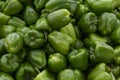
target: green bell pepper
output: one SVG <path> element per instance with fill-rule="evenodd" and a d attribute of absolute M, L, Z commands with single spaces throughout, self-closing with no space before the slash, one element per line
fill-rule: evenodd
<path fill-rule="evenodd" d="M 49 27 L 48 20 L 45 18 L 40 18 L 36 21 L 35 28 L 36 30 L 40 31 L 44 30 L 42 31 L 47 30 L 48 30 L 50 26 Z"/>
<path fill-rule="evenodd" d="M 87 5 L 89 6 L 92 11 L 99 15 L 105 12 L 112 12 L 112 11 L 114 8 L 114 4 L 113 0 L 86 0 Z M 102 5 L 102 6 L 101 7 L 101 5 Z"/>
<path fill-rule="evenodd" d="M 24 19 L 28 25 L 34 24 L 39 17 L 37 12 L 36 12 L 32 6 L 26 6 L 24 13 Z"/>
<path fill-rule="evenodd" d="M 15 32 L 13 33 L 8 34 L 4 40 L 5 46 L 5 47 L 9 53 L 17 53 L 22 49 L 23 45 L 23 37 L 18 33 Z"/>
<path fill-rule="evenodd" d="M 85 33 L 91 33 L 96 32 L 97 28 L 97 22 L 98 22 L 96 14 L 92 12 L 87 12 L 89 13 L 84 14 L 80 19 L 78 23 L 78 26 L 80 29 L 81 30 Z"/>
<path fill-rule="evenodd" d="M 42 50 L 30 50 L 29 54 L 27 56 L 28 61 L 35 67 L 39 69 L 40 69 L 44 68 L 47 64 L 46 55 L 44 51 Z"/>
<path fill-rule="evenodd" d="M 17 0 L 6 0 L 2 7 L 4 13 L 8 15 L 15 15 L 19 13 L 20 13 L 23 8 L 22 4 Z"/>
<path fill-rule="evenodd" d="M 66 57 L 59 53 L 56 53 L 49 55 L 48 60 L 48 65 L 51 71 L 56 72 L 58 72 L 66 68 L 67 68 L 67 62 Z"/>
<path fill-rule="evenodd" d="M 62 70 L 62 71 L 58 73 L 58 80 L 83 80 L 82 75 L 80 71 L 75 69 L 76 70 L 69 69 L 66 69 Z"/>
<path fill-rule="evenodd" d="M 0 57 L 0 66 L 1 66 L 0 70 L 6 72 L 12 72 L 16 71 L 19 66 L 19 61 L 18 57 L 14 54 L 12 54 L 8 53 L 10 54 L 5 54 Z"/>
<path fill-rule="evenodd" d="M 33 80 L 34 78 L 37 74 L 32 65 L 26 62 L 24 63 L 22 63 L 19 67 L 16 73 L 15 78 L 17 80 Z"/>
<path fill-rule="evenodd" d="M 111 75 L 109 74 L 109 70 L 107 70 L 106 65 L 105 63 L 101 63 L 99 64 L 93 69 L 89 75 L 88 74 L 87 80 L 113 80 Z"/>
<path fill-rule="evenodd" d="M 1 12 L 0 13 L 0 25 L 4 25 L 7 24 L 10 18 L 10 16 L 6 15 Z"/>
<path fill-rule="evenodd" d="M 115 47 L 114 51 L 115 55 L 114 59 L 116 64 L 119 65 L 120 65 L 120 46 L 116 46 L 118 47 Z"/>
<path fill-rule="evenodd" d="M 54 31 L 48 35 L 48 40 L 49 42 L 55 50 L 56 51 L 64 55 L 67 55 L 70 48 L 70 46 L 73 41 L 73 40 L 69 35 L 56 31 Z"/>
<path fill-rule="evenodd" d="M 51 73 L 47 70 L 44 70 L 36 76 L 33 80 L 56 80 L 53 74 Z"/>
<path fill-rule="evenodd" d="M 4 72 L 0 72 L 0 80 L 14 80 L 14 78 L 10 75 Z"/>
<path fill-rule="evenodd" d="M 117 20 L 116 16 L 112 13 L 104 12 L 106 13 L 104 13 L 101 15 L 100 16 L 98 26 L 98 32 L 99 30 L 102 35 L 107 35 L 111 33 L 115 28 L 115 27 Z"/>
<path fill-rule="evenodd" d="M 4 39 L 0 39 L 0 56 L 6 53 L 7 52 L 5 48 Z"/>
<path fill-rule="evenodd" d="M 114 66 L 111 70 L 115 77 L 119 77 L 120 75 L 120 66 Z"/>
<path fill-rule="evenodd" d="M 16 31 L 16 28 L 10 25 L 2 25 L 0 28 L 0 38 L 4 38 L 9 34 Z"/>
<path fill-rule="evenodd" d="M 49 23 L 52 29 L 58 30 L 64 26 L 68 23 L 69 23 L 70 19 L 70 12 L 66 9 L 61 9 L 57 10 L 53 12 L 50 13 L 47 17 Z"/>
<path fill-rule="evenodd" d="M 29 30 L 30 32 L 30 28 L 26 27 L 18 27 L 20 28 L 16 28 L 16 32 L 19 32 L 24 34 L 28 32 Z"/>
<path fill-rule="evenodd" d="M 34 0 L 34 4 L 37 9 L 40 10 L 44 8 L 46 3 L 49 1 L 47 0 Z"/>
<path fill-rule="evenodd" d="M 24 21 L 17 17 L 13 17 L 8 21 L 8 25 L 11 25 L 17 28 L 18 27 L 25 27 L 26 24 L 25 21 Z"/>
<path fill-rule="evenodd" d="M 38 48 L 39 48 L 43 46 L 45 41 L 44 40 L 44 34 L 41 32 L 39 32 L 35 30 L 31 30 L 29 31 L 26 33 L 25 33 L 24 37 L 24 41 L 25 45 L 29 47 L 30 48 L 35 48 L 33 49 Z"/>
<path fill-rule="evenodd" d="M 88 54 L 86 50 L 84 49 L 75 50 L 77 49 L 73 50 L 69 53 L 67 57 L 69 62 L 72 67 L 72 68 L 77 69 L 81 71 L 85 70 L 87 68 L 88 64 Z"/>
<path fill-rule="evenodd" d="M 0 12 L 4 11 L 2 9 L 2 5 L 6 2 L 4 1 L 0 1 Z"/>
<path fill-rule="evenodd" d="M 110 63 L 113 58 L 114 58 L 115 54 L 114 53 L 114 49 L 109 45 L 103 42 L 97 41 L 95 43 L 95 47 L 94 47 L 90 49 L 90 54 L 91 52 L 90 56 L 89 56 L 91 61 L 94 62 L 99 62 Z"/>

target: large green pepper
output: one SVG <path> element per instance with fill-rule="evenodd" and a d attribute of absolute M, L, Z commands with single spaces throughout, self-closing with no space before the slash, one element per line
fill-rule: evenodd
<path fill-rule="evenodd" d="M 97 16 L 94 14 L 96 13 L 91 12 L 84 14 L 80 19 L 79 23 L 78 21 L 78 26 L 80 29 L 81 30 L 85 33 L 91 33 L 96 32 L 97 28 L 96 25 L 97 27 L 97 21 L 98 23 Z"/>
<path fill-rule="evenodd" d="M 48 35 L 48 40 L 49 42 L 56 51 L 64 55 L 67 55 L 70 48 L 70 46 L 73 40 L 69 35 L 56 31 L 54 31 Z"/>
<path fill-rule="evenodd" d="M 25 27 L 26 24 L 25 21 L 24 21 L 17 17 L 12 17 L 8 22 L 8 24 L 13 26 L 16 27 Z"/>
<path fill-rule="evenodd" d="M 7 52 L 5 48 L 4 39 L 0 39 L 0 56 L 5 53 Z"/>
<path fill-rule="evenodd" d="M 17 71 L 15 76 L 16 80 L 33 80 L 33 79 L 37 74 L 32 65 L 26 62 L 24 63 L 22 63 L 19 67 Z"/>
<path fill-rule="evenodd" d="M 106 35 L 111 33 L 115 28 L 115 27 L 117 20 L 116 16 L 112 13 L 108 13 L 106 12 L 101 15 L 100 16 L 98 25 L 98 29 L 102 35 Z"/>
<path fill-rule="evenodd" d="M 101 62 L 110 63 L 113 58 L 114 58 L 115 54 L 114 53 L 114 49 L 109 45 L 103 42 L 97 41 L 95 43 L 95 47 L 90 49 L 90 54 L 91 52 L 90 56 L 89 56 L 91 61 L 96 62 Z"/>
<path fill-rule="evenodd" d="M 0 66 L 1 66 L 0 70 L 1 70 L 5 72 L 12 72 L 16 71 L 19 66 L 19 61 L 18 57 L 14 54 L 12 54 L 8 53 L 10 54 L 5 54 L 0 57 Z"/>
<path fill-rule="evenodd" d="M 75 50 L 71 51 L 68 55 L 68 60 L 70 64 L 72 67 L 72 68 L 77 69 L 82 71 L 86 69 L 88 65 L 88 54 L 86 50 L 84 49 L 78 49 L 80 50 Z"/>
<path fill-rule="evenodd" d="M 8 25 L 2 25 L 0 28 L 0 38 L 4 38 L 5 37 L 9 34 L 16 31 L 16 28 L 14 26 Z"/>
<path fill-rule="evenodd" d="M 14 80 L 14 78 L 10 75 L 4 72 L 0 72 L 0 80 Z"/>
<path fill-rule="evenodd" d="M 35 30 L 31 30 L 27 32 L 24 37 L 24 41 L 25 45 L 31 48 L 39 48 L 43 46 L 45 41 L 44 40 L 44 34 L 41 32 L 39 32 Z"/>
<path fill-rule="evenodd" d="M 2 8 L 4 13 L 8 15 L 14 15 L 19 13 L 19 11 L 20 13 L 23 8 L 22 4 L 17 0 L 5 0 L 7 1 L 3 4 Z"/>
<path fill-rule="evenodd" d="M 7 24 L 10 18 L 10 16 L 6 15 L 1 12 L 0 13 L 0 25 L 4 25 Z"/>
<path fill-rule="evenodd" d="M 70 19 L 70 12 L 66 9 L 61 9 L 57 10 L 53 12 L 50 13 L 47 17 L 49 23 L 52 29 L 58 30 L 64 26 L 68 23 L 69 23 Z"/>
<path fill-rule="evenodd" d="M 51 73 L 47 70 L 44 70 L 36 76 L 33 80 L 56 80 L 53 74 Z"/>
<path fill-rule="evenodd" d="M 28 61 L 35 67 L 39 69 L 40 69 L 44 68 L 47 64 L 46 55 L 44 51 L 42 50 L 31 50 L 27 56 Z"/>
<path fill-rule="evenodd" d="M 59 72 L 58 76 L 58 80 L 83 80 L 82 75 L 80 71 L 75 69 L 76 70 L 69 69 L 65 69 L 63 70 L 60 72 Z"/>
<path fill-rule="evenodd" d="M 32 6 L 26 6 L 24 13 L 24 19 L 28 25 L 30 25 L 36 22 L 36 21 L 39 17 L 37 12 L 34 10 Z"/>
<path fill-rule="evenodd" d="M 16 53 L 20 51 L 23 46 L 23 37 L 18 33 L 14 33 L 16 32 L 9 34 L 8 34 L 4 40 L 5 46 L 8 52 L 11 53 Z"/>
<path fill-rule="evenodd" d="M 91 10 L 97 14 L 101 14 L 105 12 L 112 12 L 112 11 L 114 8 L 114 4 L 113 0 L 86 0 L 87 4 L 90 8 Z M 101 7 L 101 5 L 102 5 L 102 6 Z"/>
<path fill-rule="evenodd" d="M 56 53 L 49 55 L 48 60 L 48 65 L 50 69 L 54 72 L 58 72 L 66 68 L 67 66 L 67 64 L 66 57 L 59 53 Z"/>
<path fill-rule="evenodd" d="M 101 63 L 97 65 L 88 76 L 87 80 L 113 80 L 111 74 L 110 76 L 109 71 L 106 67 L 106 64 L 105 63 Z"/>

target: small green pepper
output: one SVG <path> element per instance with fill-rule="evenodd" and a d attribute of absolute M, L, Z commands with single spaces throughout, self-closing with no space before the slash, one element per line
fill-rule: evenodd
<path fill-rule="evenodd" d="M 33 80 L 34 78 L 37 74 L 32 65 L 26 62 L 24 63 L 22 63 L 19 67 L 17 71 L 15 76 L 16 80 Z"/>
<path fill-rule="evenodd" d="M 44 40 L 44 34 L 41 32 L 39 32 L 35 30 L 31 30 L 27 32 L 24 37 L 24 41 L 25 45 L 31 48 L 39 48 L 43 46 L 45 41 Z"/>
<path fill-rule="evenodd" d="M 14 15 L 20 13 L 23 8 L 22 4 L 17 0 L 5 0 L 7 1 L 3 4 L 2 8 L 4 13 L 8 15 Z"/>
<path fill-rule="evenodd" d="M 57 10 L 53 12 L 50 13 L 47 17 L 49 23 L 52 29 L 58 30 L 64 26 L 68 23 L 69 23 L 70 19 L 70 12 L 66 9 L 61 9 Z"/>
<path fill-rule="evenodd" d="M 10 54 L 5 54 L 0 57 L 0 66 L 1 66 L 0 70 L 1 70 L 5 72 L 12 72 L 16 71 L 19 66 L 19 61 L 18 57 L 14 54 L 12 54 L 8 53 Z"/>
<path fill-rule="evenodd" d="M 10 16 L 6 15 L 1 12 L 0 13 L 0 25 L 4 25 L 7 24 L 10 18 Z"/>
<path fill-rule="evenodd" d="M 0 72 L 0 80 L 14 80 L 14 78 L 10 75 L 4 72 Z"/>
<path fill-rule="evenodd" d="M 47 71 L 49 70 L 44 70 L 36 76 L 33 80 L 56 80 L 53 74 L 49 72 Z"/>
<path fill-rule="evenodd" d="M 54 72 L 58 72 L 66 68 L 67 66 L 67 64 L 66 57 L 59 53 L 56 53 L 49 55 L 48 60 L 48 65 L 50 69 Z"/>
<path fill-rule="evenodd" d="M 46 55 L 44 51 L 42 50 L 30 50 L 29 54 L 27 56 L 28 61 L 35 67 L 39 69 L 40 69 L 44 68 L 47 64 Z"/>
<path fill-rule="evenodd" d="M 58 73 L 58 80 L 83 80 L 82 75 L 80 71 L 75 69 L 76 70 L 69 69 L 66 69 L 62 70 L 62 71 Z"/>

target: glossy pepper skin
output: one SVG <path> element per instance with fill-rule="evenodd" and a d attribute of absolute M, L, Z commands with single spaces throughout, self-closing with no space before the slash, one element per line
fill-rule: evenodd
<path fill-rule="evenodd" d="M 6 0 L 2 7 L 4 13 L 8 15 L 14 15 L 19 13 L 19 11 L 20 13 L 23 8 L 22 4 L 17 0 Z"/>
<path fill-rule="evenodd" d="M 47 70 L 44 70 L 38 74 L 33 80 L 56 80 L 53 74 L 51 73 Z"/>
<path fill-rule="evenodd" d="M 11 33 L 6 36 L 4 40 L 5 46 L 5 47 L 9 53 L 16 53 L 20 51 L 23 46 L 23 38 L 19 33 L 13 32 L 15 33 Z"/>
<path fill-rule="evenodd" d="M 27 62 L 23 63 L 19 66 L 19 67 L 16 73 L 15 79 L 18 80 L 33 80 L 33 79 L 37 74 L 32 65 Z"/>
<path fill-rule="evenodd" d="M 111 33 L 115 28 L 115 27 L 117 20 L 116 16 L 112 13 L 108 13 L 106 12 L 101 15 L 100 16 L 98 26 L 98 32 L 99 30 L 102 35 L 107 35 Z"/>
<path fill-rule="evenodd" d="M 31 30 L 27 32 L 24 37 L 24 41 L 25 45 L 29 47 L 29 48 L 33 48 L 33 49 L 42 47 L 43 46 L 45 41 L 44 40 L 44 34 L 41 32 L 39 32 L 35 30 Z"/>
<path fill-rule="evenodd" d="M 99 62 L 110 63 L 113 58 L 114 58 L 115 54 L 114 53 L 114 49 L 109 45 L 103 42 L 97 41 L 95 43 L 95 47 L 93 48 L 91 48 L 90 53 L 91 53 L 90 56 L 90 60 L 94 62 Z"/>
<path fill-rule="evenodd" d="M 24 13 L 24 19 L 27 24 L 30 25 L 34 23 L 35 23 L 35 21 L 39 18 L 38 14 L 34 9 L 32 6 L 26 6 Z"/>
<path fill-rule="evenodd" d="M 89 6 L 92 11 L 99 15 L 105 12 L 112 12 L 112 11 L 114 8 L 114 4 L 113 0 L 88 0 L 86 1 L 88 6 Z M 101 7 L 101 5 L 102 5 L 102 6 Z"/>
<path fill-rule="evenodd" d="M 0 72 L 0 80 L 14 80 L 14 78 L 8 74 L 4 72 Z"/>
<path fill-rule="evenodd" d="M 58 80 L 82 80 L 82 75 L 80 71 L 76 69 L 75 70 L 69 69 L 66 69 L 62 70 L 62 71 L 58 73 Z"/>
<path fill-rule="evenodd" d="M 10 16 L 3 14 L 5 13 L 0 12 L 0 25 L 4 25 L 7 24 L 10 18 Z"/>
<path fill-rule="evenodd" d="M 57 30 L 58 30 L 64 26 L 68 23 L 69 23 L 70 19 L 70 12 L 66 9 L 60 9 L 58 10 L 57 10 L 53 12 L 52 11 L 49 15 L 48 13 L 47 20 L 48 18 L 48 23 L 49 23 L 52 29 Z"/>
<path fill-rule="evenodd" d="M 105 63 L 101 63 L 97 65 L 91 72 L 88 76 L 87 80 L 113 80 L 111 76 L 107 71 L 106 64 Z"/>
<path fill-rule="evenodd" d="M 10 54 L 5 54 L 0 57 L 0 66 L 1 66 L 0 70 L 6 72 L 12 72 L 16 71 L 19 66 L 19 61 L 18 57 L 14 54 L 12 54 L 8 53 Z"/>
<path fill-rule="evenodd" d="M 70 48 L 70 46 L 73 40 L 69 35 L 62 33 L 58 31 L 54 31 L 48 35 L 48 40 L 49 42 L 56 51 L 64 55 L 67 55 Z"/>
<path fill-rule="evenodd" d="M 42 50 L 31 50 L 27 56 L 28 61 L 35 67 L 39 69 L 40 69 L 44 68 L 47 64 L 46 55 L 44 51 Z"/>
<path fill-rule="evenodd" d="M 58 72 L 66 68 L 67 68 L 67 62 L 66 57 L 59 53 L 55 53 L 50 55 L 49 54 L 48 61 L 48 65 L 51 71 L 52 70 L 54 72 Z"/>
<path fill-rule="evenodd" d="M 0 38 L 4 38 L 5 37 L 9 34 L 16 31 L 16 28 L 14 26 L 8 25 L 2 25 L 0 28 Z"/>
<path fill-rule="evenodd" d="M 8 21 L 8 25 L 11 25 L 17 28 L 18 27 L 25 27 L 26 24 L 25 21 L 24 21 L 17 17 L 13 17 Z"/>
<path fill-rule="evenodd" d="M 50 26 L 49 27 L 48 20 L 45 18 L 40 18 L 36 21 L 35 28 L 36 30 L 41 31 L 48 30 Z"/>
<path fill-rule="evenodd" d="M 88 64 L 88 54 L 86 50 L 84 49 L 79 49 L 77 50 L 73 50 L 69 53 L 67 57 L 69 62 L 72 67 L 72 68 L 77 69 L 81 71 L 85 70 L 87 68 Z"/>
<path fill-rule="evenodd" d="M 85 33 L 91 33 L 96 32 L 97 28 L 96 25 L 97 27 L 97 21 L 98 23 L 97 18 L 97 17 L 95 13 L 91 12 L 84 14 L 80 19 L 78 23 L 78 25 L 79 29 L 83 31 Z"/>

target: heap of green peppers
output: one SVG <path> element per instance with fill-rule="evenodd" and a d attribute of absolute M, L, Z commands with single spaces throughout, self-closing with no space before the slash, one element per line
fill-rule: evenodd
<path fill-rule="evenodd" d="M 0 80 L 120 80 L 120 0 L 0 0 Z"/>

